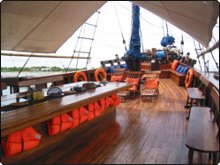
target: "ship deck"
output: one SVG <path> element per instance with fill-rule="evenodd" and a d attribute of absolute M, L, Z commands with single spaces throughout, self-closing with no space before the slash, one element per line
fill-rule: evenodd
<path fill-rule="evenodd" d="M 33 163 L 51 163 L 74 164 L 88 163 L 97 164 L 114 164 L 118 163 L 122 164 L 155 164 L 153 163 L 162 164 L 184 164 L 188 163 L 188 148 L 185 146 L 186 134 L 188 122 L 185 118 L 187 116 L 188 110 L 184 108 L 187 95 L 185 88 L 177 86 L 171 79 L 160 79 L 159 91 L 160 91 L 158 98 L 152 101 L 143 102 L 139 96 L 135 99 L 128 99 L 125 103 L 121 103 L 116 110 L 116 114 L 115 121 L 106 127 L 104 122 L 102 127 L 94 131 L 81 136 L 81 141 L 68 141 L 51 152 L 40 158 L 36 159 Z M 193 163 L 208 164 L 208 155 L 196 152 L 195 151 Z"/>

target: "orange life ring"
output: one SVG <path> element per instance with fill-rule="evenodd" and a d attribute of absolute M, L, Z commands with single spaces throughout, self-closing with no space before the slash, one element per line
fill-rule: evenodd
<path fill-rule="evenodd" d="M 186 88 L 190 87 L 190 86 L 192 82 L 193 76 L 193 70 L 191 69 L 189 69 L 186 75 L 185 82 L 185 86 Z"/>
<path fill-rule="evenodd" d="M 107 74 L 103 68 L 100 68 L 96 69 L 96 70 L 94 74 L 94 76 L 95 80 L 99 82 L 103 80 L 104 79 L 106 79 L 107 75 Z M 101 80 L 100 78 L 101 76 Z"/>
<path fill-rule="evenodd" d="M 86 72 L 79 71 L 81 72 L 76 72 L 73 79 L 74 82 L 83 81 L 88 81 L 87 77 L 85 73 Z"/>

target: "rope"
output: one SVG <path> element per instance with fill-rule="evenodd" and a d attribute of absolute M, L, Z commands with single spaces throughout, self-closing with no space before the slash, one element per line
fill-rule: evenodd
<path fill-rule="evenodd" d="M 96 32 L 96 30 L 99 18 L 101 12 L 99 11 L 96 13 L 98 14 L 95 25 L 96 25 L 95 30 L 94 30 L 92 38 L 94 39 Z M 93 43 L 94 40 L 92 40 L 89 50 L 89 54 L 88 57 L 90 57 Z M 86 69 L 87 69 L 89 62 L 90 64 L 90 59 L 87 59 L 86 65 Z"/>
<path fill-rule="evenodd" d="M 122 36 L 124 47 L 125 45 L 125 51 L 127 52 L 126 42 L 124 38 L 124 37 L 121 26 L 120 27 L 120 22 L 118 14 L 115 3 L 114 2 L 113 0 L 113 4 L 115 9 L 117 20 L 120 30 Z"/>
<path fill-rule="evenodd" d="M 166 21 L 167 34 L 168 35 L 169 35 L 168 30 L 168 26 Z"/>
<path fill-rule="evenodd" d="M 163 36 L 165 36 L 164 23 L 163 19 L 161 19 L 162 21 L 162 26 L 163 32 Z"/>
<path fill-rule="evenodd" d="M 143 43 L 142 30 L 140 25 L 140 36 L 142 44 L 142 52 L 144 52 L 144 44 Z"/>
<path fill-rule="evenodd" d="M 200 60 L 198 56 L 198 52 L 196 46 L 195 39 L 193 37 L 193 41 L 195 49 L 197 55 L 198 63 L 199 61 L 200 71 L 202 71 L 202 68 Z"/>
<path fill-rule="evenodd" d="M 76 44 L 76 46 L 75 46 L 73 54 L 71 59 L 70 60 L 70 61 L 66 69 L 66 73 L 67 72 L 70 65 L 73 59 L 75 51 L 77 47 L 79 38 L 78 37 Z M 81 26 L 80 30 L 79 35 L 79 37 L 82 31 L 83 26 Z"/>
<path fill-rule="evenodd" d="M 17 77 L 19 77 L 20 74 L 23 70 L 26 65 L 30 59 L 31 55 L 30 55 L 26 61 L 21 69 L 18 73 Z"/>
<path fill-rule="evenodd" d="M 213 55 L 212 51 L 210 52 L 213 59 L 216 65 L 217 69 L 219 69 L 219 68 L 218 64 Z"/>

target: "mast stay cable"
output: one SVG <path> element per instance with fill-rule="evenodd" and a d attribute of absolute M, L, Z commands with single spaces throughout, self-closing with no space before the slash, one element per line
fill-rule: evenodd
<path fill-rule="evenodd" d="M 119 17 L 118 14 L 115 3 L 114 4 L 114 0 L 113 3 L 116 15 L 117 19 L 117 20 L 121 34 L 122 35 L 123 43 L 125 47 L 125 51 L 127 52 L 128 50 L 126 46 L 126 42 L 124 37 L 120 23 Z"/>

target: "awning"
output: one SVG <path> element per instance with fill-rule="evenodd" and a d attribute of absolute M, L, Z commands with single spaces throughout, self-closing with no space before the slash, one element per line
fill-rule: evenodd
<path fill-rule="evenodd" d="M 55 53 L 60 46 L 95 12 L 103 5 L 104 5 L 106 1 L 3 1 L 1 4 L 1 50 L 23 51 L 32 52 L 51 53 Z M 207 48 L 212 36 L 212 30 L 219 14 L 219 3 L 216 1 L 132 1 L 152 12 L 178 27 L 190 35 Z"/>
<path fill-rule="evenodd" d="M 219 15 L 219 3 L 216 1 L 133 1 L 142 7 L 148 10 L 172 24 L 179 28 L 190 35 L 200 43 L 207 48 L 212 37 L 212 32 L 213 28 L 217 22 L 217 19 Z"/>
<path fill-rule="evenodd" d="M 3 1 L 1 4 L 1 50 L 25 51 L 30 52 L 53 53 L 57 51 L 57 50 L 83 23 L 104 4 L 107 2 L 105 1 Z"/>

